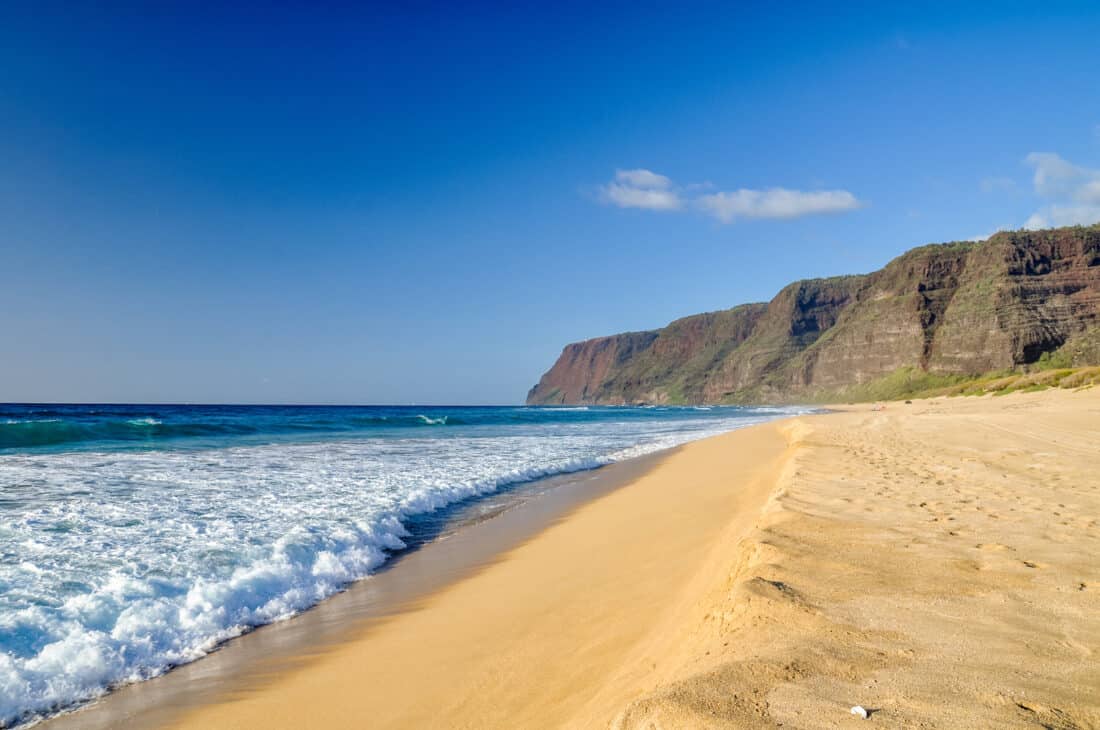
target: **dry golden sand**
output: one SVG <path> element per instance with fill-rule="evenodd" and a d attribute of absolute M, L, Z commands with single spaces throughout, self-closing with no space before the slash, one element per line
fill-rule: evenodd
<path fill-rule="evenodd" d="M 871 709 L 871 726 L 957 728 L 1100 728 L 1100 389 L 964 399 L 940 399 L 787 420 L 682 447 L 631 485 L 585 505 L 482 570 L 334 648 L 219 703 L 199 707 L 179 723 L 186 728 L 590 727 L 645 728 L 754 727 L 829 728 L 864 722 L 848 712 L 855 703 Z"/>

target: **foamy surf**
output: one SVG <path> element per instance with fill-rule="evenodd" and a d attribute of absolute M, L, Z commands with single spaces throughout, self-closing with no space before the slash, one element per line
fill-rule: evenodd
<path fill-rule="evenodd" d="M 153 414 L 76 411 L 48 416 L 85 440 L 4 448 L 0 457 L 0 725 L 29 722 L 97 696 L 119 684 L 142 680 L 203 656 L 220 643 L 260 625 L 289 617 L 376 570 L 392 553 L 406 546 L 411 518 L 544 476 L 595 468 L 784 414 L 745 409 L 643 411 L 639 409 L 438 409 L 412 413 L 399 409 L 305 409 L 212 411 L 163 408 Z M 148 432 L 144 440 L 118 438 L 126 421 Z M 12 412 L 10 421 L 36 415 Z M 417 423 L 448 428 L 410 428 Z"/>

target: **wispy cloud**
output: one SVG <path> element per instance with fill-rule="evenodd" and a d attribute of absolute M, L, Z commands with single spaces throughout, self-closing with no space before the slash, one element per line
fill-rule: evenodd
<path fill-rule="evenodd" d="M 1028 218 L 1023 227 L 1029 230 L 1078 225 L 1089 225 L 1100 222 L 1100 206 L 1086 206 L 1058 205 L 1054 204 L 1045 207 L 1034 213 Z"/>
<path fill-rule="evenodd" d="M 1000 226 L 990 232 L 965 239 L 965 240 L 973 242 L 981 242 L 986 240 L 995 234 L 1002 231 L 1008 230 L 1012 227 L 1006 226 Z"/>
<path fill-rule="evenodd" d="M 661 211 L 697 210 L 713 217 L 724 223 L 730 223 L 739 218 L 772 219 L 790 219 L 804 216 L 852 211 L 864 204 L 847 190 L 827 190 L 805 191 L 776 188 L 760 190 L 742 188 L 735 191 L 703 192 L 714 189 L 710 183 L 693 183 L 677 187 L 669 177 L 645 169 L 618 169 L 613 180 L 600 187 L 600 198 L 603 202 L 625 208 L 637 208 Z"/>
<path fill-rule="evenodd" d="M 861 207 L 860 201 L 850 192 L 843 190 L 831 190 L 807 192 L 780 188 L 765 190 L 742 189 L 731 192 L 721 192 L 700 196 L 697 203 L 700 208 L 726 224 L 738 218 L 763 218 L 788 219 L 811 215 L 845 212 Z"/>
<path fill-rule="evenodd" d="M 1051 201 L 1030 216 L 1024 226 L 1030 230 L 1055 226 L 1086 225 L 1100 221 L 1100 170 L 1077 165 L 1053 153 L 1032 153 L 1025 158 L 1026 163 L 1034 168 L 1033 185 L 1036 194 Z"/>
<path fill-rule="evenodd" d="M 669 189 L 672 183 L 669 177 L 644 169 L 634 169 L 630 170 L 616 170 L 616 181 L 621 184 L 628 185 L 640 188 L 653 189 Z"/>
<path fill-rule="evenodd" d="M 682 202 L 678 193 L 672 189 L 672 181 L 667 177 L 645 169 L 616 170 L 614 180 L 601 187 L 601 197 L 604 201 L 619 207 L 666 211 L 677 210 L 682 207 Z"/>

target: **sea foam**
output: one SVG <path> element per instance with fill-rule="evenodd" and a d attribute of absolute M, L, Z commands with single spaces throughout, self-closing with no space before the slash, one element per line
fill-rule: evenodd
<path fill-rule="evenodd" d="M 517 409 L 501 426 L 452 426 L 355 439 L 346 435 L 303 441 L 200 448 L 105 449 L 50 452 L 7 450 L 0 463 L 0 726 L 28 722 L 97 696 L 119 684 L 146 679 L 204 655 L 220 643 L 260 625 L 289 617 L 374 571 L 409 539 L 409 518 L 544 476 L 589 469 L 676 445 L 789 412 L 731 411 L 724 415 L 702 414 L 638 418 L 609 409 L 584 421 L 554 421 L 548 416 Z M 433 426 L 461 419 L 424 415 Z M 163 428 L 158 419 L 148 418 L 144 428 Z"/>

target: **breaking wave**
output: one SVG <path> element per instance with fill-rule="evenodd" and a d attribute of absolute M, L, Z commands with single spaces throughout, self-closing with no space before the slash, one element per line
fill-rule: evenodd
<path fill-rule="evenodd" d="M 274 414 L 256 410 L 166 409 L 131 412 L 70 407 L 50 413 L 0 409 L 0 527 L 0 726 L 31 721 L 100 695 L 118 685 L 145 679 L 205 655 L 220 643 L 258 626 L 294 615 L 373 571 L 406 545 L 414 518 L 533 479 L 598 467 L 793 412 L 738 409 L 648 411 L 598 408 L 576 414 L 524 408 L 472 409 L 283 409 Z M 242 434 L 310 434 L 310 439 L 254 443 L 239 441 Z M 205 435 L 202 449 L 173 445 L 184 433 Z M 140 434 L 152 434 L 152 448 L 125 448 Z M 38 448 L 84 439 L 95 448 Z"/>

